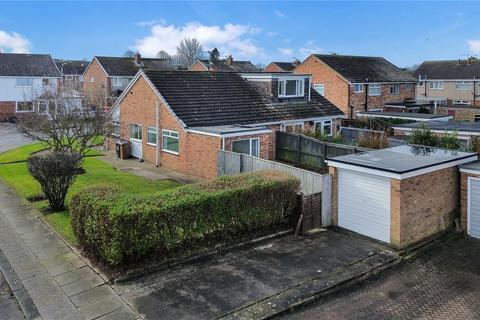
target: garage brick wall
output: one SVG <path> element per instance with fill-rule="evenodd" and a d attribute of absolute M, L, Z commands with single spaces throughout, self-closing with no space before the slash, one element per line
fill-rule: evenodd
<path fill-rule="evenodd" d="M 445 230 L 453 225 L 453 222 L 458 213 L 459 195 L 459 173 L 457 167 L 452 167 L 402 180 L 391 179 L 391 244 L 398 247 L 404 248 L 427 237 L 434 235 Z"/>
<path fill-rule="evenodd" d="M 468 221 L 467 217 L 468 197 L 468 179 L 469 177 L 480 178 L 480 174 L 476 174 L 468 173 L 462 172 L 464 173 L 460 173 L 460 207 L 461 225 L 461 229 L 465 231 L 467 231 L 467 225 Z"/>
<path fill-rule="evenodd" d="M 16 102 L 14 101 L 0 101 L 0 121 L 4 121 L 14 116 L 15 115 L 16 107 Z"/>

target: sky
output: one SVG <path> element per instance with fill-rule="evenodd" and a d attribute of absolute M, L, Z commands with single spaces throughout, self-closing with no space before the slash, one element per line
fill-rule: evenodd
<path fill-rule="evenodd" d="M 427 60 L 457 59 L 480 54 L 480 2 L 412 1 L 399 2 L 389 1 L 309 1 L 272 1 L 256 2 L 248 1 L 138 2 L 116 1 L 94 2 L 64 2 L 60 1 L 10 2 L 0 1 L 0 48 L 1 52 L 50 53 L 54 58 L 90 60 L 95 55 L 122 56 L 126 50 L 139 51 L 144 57 L 153 57 L 160 49 L 174 55 L 178 44 L 184 38 L 198 38 L 206 52 L 217 46 L 222 57 L 232 54 L 234 59 L 266 64 L 272 61 L 291 61 L 295 58 L 302 60 L 312 53 L 382 56 L 401 67 L 409 67 Z"/>

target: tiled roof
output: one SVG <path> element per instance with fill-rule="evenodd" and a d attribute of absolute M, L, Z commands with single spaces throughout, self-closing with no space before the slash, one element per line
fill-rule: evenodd
<path fill-rule="evenodd" d="M 27 54 L 5 53 L 0 53 L 0 76 L 14 76 L 37 77 L 61 77 L 60 73 L 55 64 L 51 56 L 47 54 Z"/>
<path fill-rule="evenodd" d="M 399 68 L 385 59 L 381 57 L 350 56 L 338 55 L 325 55 L 315 54 L 316 57 L 321 60 L 352 83 L 379 82 L 416 82 L 416 80 L 410 72 Z"/>
<path fill-rule="evenodd" d="M 222 60 L 212 61 L 203 59 L 205 60 L 198 60 L 204 65 L 211 71 L 230 72 L 259 72 L 260 70 L 249 61 L 242 61 L 238 60 L 238 61 L 234 60 L 230 66 L 226 60 Z"/>
<path fill-rule="evenodd" d="M 170 59 L 145 58 L 141 57 L 141 66 L 135 65 L 134 58 L 126 57 L 110 57 L 96 56 L 96 58 L 102 66 L 109 76 L 135 76 L 139 69 L 147 69 L 160 70 L 164 71 L 173 70 L 173 66 Z"/>
<path fill-rule="evenodd" d="M 88 61 L 76 60 L 64 60 L 56 59 L 54 60 L 58 68 L 63 75 L 83 75 L 84 72 L 89 63 Z"/>
<path fill-rule="evenodd" d="M 476 79 L 480 78 L 480 60 L 472 59 L 470 60 L 456 60 L 434 61 L 426 61 L 421 64 L 417 69 L 414 74 L 417 79 L 420 75 L 422 78 L 433 79 L 472 79 Z"/>
<path fill-rule="evenodd" d="M 337 108 L 317 94 L 313 102 L 272 104 L 266 99 L 251 85 L 237 73 L 227 72 L 190 72 L 176 71 L 162 72 L 151 70 L 144 70 L 145 74 L 164 98 L 178 118 L 182 120 L 187 127 L 198 127 L 207 126 L 255 124 L 324 116 L 342 114 Z"/>
<path fill-rule="evenodd" d="M 281 70 L 285 72 L 289 72 L 293 71 L 298 64 L 296 64 L 292 62 L 271 62 L 274 64 L 278 66 Z"/>

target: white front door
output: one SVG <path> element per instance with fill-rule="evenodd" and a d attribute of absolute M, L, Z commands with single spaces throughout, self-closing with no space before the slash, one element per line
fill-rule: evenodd
<path fill-rule="evenodd" d="M 142 138 L 143 134 L 142 129 L 142 125 L 136 124 L 131 124 L 130 127 L 130 155 L 139 159 L 143 158 L 142 157 L 142 143 L 143 139 Z"/>
<path fill-rule="evenodd" d="M 467 208 L 468 214 L 468 234 L 473 237 L 480 238 L 480 179 L 476 178 L 468 177 L 468 193 L 467 198 L 468 204 Z"/>
<path fill-rule="evenodd" d="M 343 169 L 338 169 L 338 225 L 346 229 L 365 235 L 369 237 L 389 243 L 390 241 L 390 180 L 389 178 L 356 172 Z"/>

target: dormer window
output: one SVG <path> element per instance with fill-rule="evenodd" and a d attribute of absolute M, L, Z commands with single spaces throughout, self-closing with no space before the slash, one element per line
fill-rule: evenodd
<path fill-rule="evenodd" d="M 292 97 L 303 97 L 304 95 L 304 79 L 280 79 L 279 82 L 278 95 L 280 98 L 285 97 L 285 98 Z"/>

